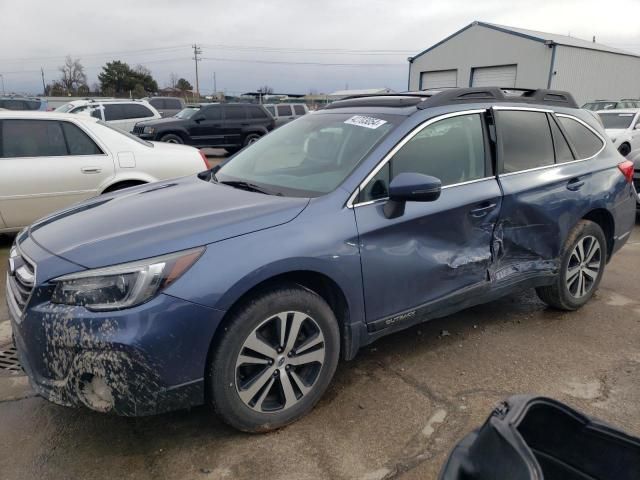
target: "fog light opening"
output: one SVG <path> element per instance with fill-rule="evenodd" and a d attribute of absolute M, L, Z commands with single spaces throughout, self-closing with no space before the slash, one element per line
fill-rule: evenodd
<path fill-rule="evenodd" d="M 111 386 L 110 388 L 104 378 L 92 375 L 92 376 L 81 383 L 81 397 L 84 403 L 91 409 L 101 412 L 106 412 L 111 410 L 114 405 L 114 399 Z"/>

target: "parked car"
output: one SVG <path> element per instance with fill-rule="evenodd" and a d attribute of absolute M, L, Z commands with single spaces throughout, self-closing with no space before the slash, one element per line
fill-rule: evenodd
<path fill-rule="evenodd" d="M 584 104 L 581 108 L 594 111 L 607 110 L 613 109 L 640 108 L 640 100 L 636 99 L 623 99 L 618 101 L 602 100 L 598 100 Z"/>
<path fill-rule="evenodd" d="M 353 359 L 358 349 L 387 334 L 497 298 L 519 289 L 535 287 L 541 299 L 554 308 L 573 311 L 583 306 L 597 289 L 609 259 L 626 243 L 636 221 L 632 163 L 621 158 L 598 122 L 565 92 L 538 90 L 509 95 L 497 88 L 473 88 L 345 99 L 281 127 L 211 171 L 153 185 L 144 185 L 96 198 L 37 222 L 15 238 L 6 290 L 19 357 L 36 391 L 53 402 L 126 415 L 144 415 L 207 403 L 228 423 L 241 430 L 257 432 L 279 428 L 301 417 L 317 403 L 333 377 L 339 358 Z"/>
<path fill-rule="evenodd" d="M 143 99 L 150 103 L 160 114 L 162 118 L 171 117 L 183 110 L 185 105 L 183 100 L 181 98 L 173 97 L 150 97 Z"/>
<path fill-rule="evenodd" d="M 173 117 L 164 119 L 140 122 L 135 126 L 133 133 L 143 139 L 172 143 L 193 145 L 199 148 L 209 147 L 224 148 L 231 154 L 254 142 L 274 128 L 275 121 L 262 106 L 254 104 L 239 104 L 206 104 L 190 105 Z"/>
<path fill-rule="evenodd" d="M 8 110 L 20 110 L 31 111 L 35 110 L 46 111 L 48 108 L 48 102 L 43 99 L 35 97 L 4 96 L 0 96 L 0 108 Z"/>
<path fill-rule="evenodd" d="M 640 108 L 634 109 L 616 109 L 615 111 L 605 110 L 597 112 L 601 120 L 607 134 L 618 149 L 621 155 L 627 157 L 633 152 L 638 153 L 640 148 Z"/>
<path fill-rule="evenodd" d="M 103 121 L 125 132 L 131 132 L 136 124 L 141 120 L 156 119 L 162 118 L 159 112 L 150 104 L 144 100 L 100 99 L 89 99 L 85 100 L 75 100 L 59 107 L 55 111 L 63 113 L 68 113 L 88 115 Z"/>
<path fill-rule="evenodd" d="M 287 123 L 308 113 L 308 108 L 306 104 L 302 103 L 297 103 L 295 104 L 264 104 L 264 106 L 267 110 L 274 118 L 276 121 L 276 128 Z"/>
<path fill-rule="evenodd" d="M 206 161 L 199 151 L 188 147 L 150 143 L 116 129 L 91 117 L 68 114 L 0 111 L 0 233 L 17 231 L 52 212 L 97 195 L 172 177 L 191 174 L 208 168 Z"/>

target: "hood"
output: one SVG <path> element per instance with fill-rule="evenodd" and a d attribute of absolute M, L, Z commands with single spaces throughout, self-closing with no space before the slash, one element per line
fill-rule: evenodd
<path fill-rule="evenodd" d="M 614 139 L 618 140 L 620 136 L 626 133 L 628 129 L 605 129 L 606 134 L 612 139 Z"/>
<path fill-rule="evenodd" d="M 135 124 L 138 126 L 145 126 L 154 127 L 167 126 L 173 124 L 179 125 L 183 125 L 189 119 L 183 119 L 172 117 L 168 117 L 164 118 L 154 119 L 140 121 Z"/>
<path fill-rule="evenodd" d="M 30 227 L 30 237 L 45 250 L 89 269 L 137 260 L 204 245 L 286 223 L 295 218 L 308 204 L 309 199 L 265 195 L 207 182 L 195 175 L 174 180 L 145 185 L 98 197 L 46 217 Z"/>

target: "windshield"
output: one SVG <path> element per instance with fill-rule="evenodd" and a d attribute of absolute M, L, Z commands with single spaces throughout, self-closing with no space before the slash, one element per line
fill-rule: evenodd
<path fill-rule="evenodd" d="M 191 118 L 194 114 L 200 110 L 200 107 L 187 107 L 185 108 L 174 115 L 177 118 L 186 119 Z"/>
<path fill-rule="evenodd" d="M 153 148 L 154 145 L 150 142 L 144 140 L 136 136 L 115 127 L 99 119 L 96 123 L 113 131 L 123 135 L 136 142 L 149 147 Z"/>
<path fill-rule="evenodd" d="M 55 109 L 56 112 L 66 113 L 73 109 L 76 105 L 75 105 L 72 103 L 67 103 Z"/>
<path fill-rule="evenodd" d="M 599 113 L 599 115 L 602 120 L 603 125 L 605 129 L 626 129 L 630 126 L 632 121 L 636 114 L 634 113 Z"/>
<path fill-rule="evenodd" d="M 319 196 L 334 190 L 349 174 L 355 167 L 404 117 L 393 115 L 358 115 L 343 113 L 320 112 L 304 116 L 277 129 L 239 153 L 214 174 L 219 182 L 232 181 L 240 181 L 254 184 L 270 192 L 285 195 L 310 197 Z"/>

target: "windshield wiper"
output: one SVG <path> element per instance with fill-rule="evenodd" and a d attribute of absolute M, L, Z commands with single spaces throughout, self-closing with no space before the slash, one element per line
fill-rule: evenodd
<path fill-rule="evenodd" d="M 233 181 L 229 180 L 227 181 L 220 181 L 217 183 L 228 185 L 232 187 L 260 193 L 269 195 L 273 195 L 273 193 L 269 192 L 258 186 L 254 184 L 248 182 L 242 181 Z"/>

